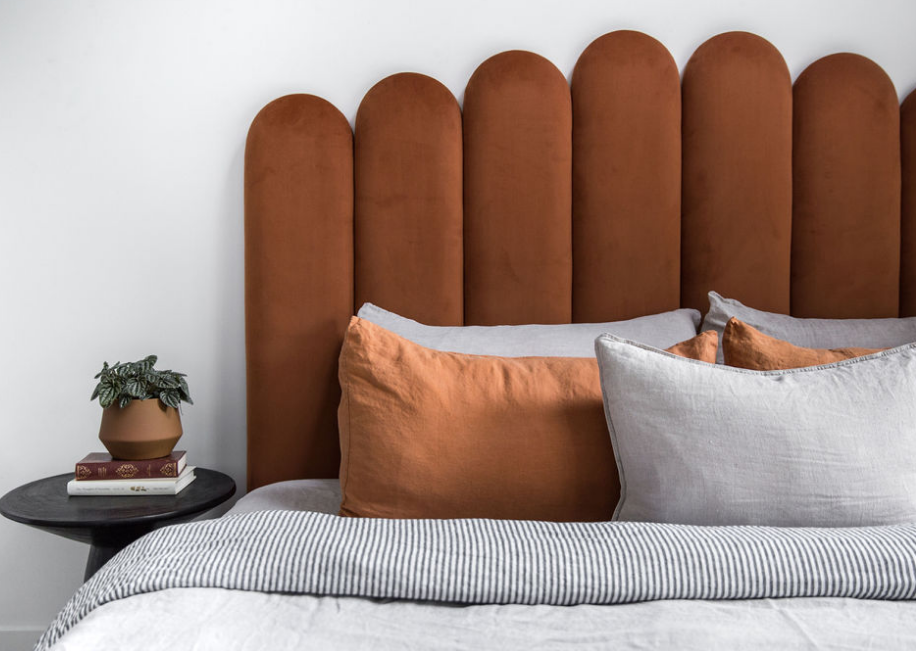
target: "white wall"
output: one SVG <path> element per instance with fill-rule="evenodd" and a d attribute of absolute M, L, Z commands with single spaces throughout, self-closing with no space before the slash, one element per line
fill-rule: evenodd
<path fill-rule="evenodd" d="M 868 55 L 886 69 L 902 97 L 916 86 L 916 4 L 910 0 L 693 0 L 547 2 L 542 0 L 435 2 L 392 0 L 381 2 L 90 0 L 0 0 L 0 365 L 0 494 L 35 478 L 68 471 L 83 454 L 95 448 L 100 409 L 88 400 L 100 362 L 133 359 L 155 352 L 163 365 L 187 372 L 196 405 L 185 410 L 185 446 L 193 462 L 227 471 L 243 487 L 245 462 L 242 225 L 242 157 L 247 126 L 262 105 L 287 92 L 312 92 L 331 100 L 352 120 L 361 97 L 372 84 L 389 74 L 410 69 L 435 76 L 460 97 L 471 71 L 485 58 L 504 49 L 531 49 L 549 58 L 568 76 L 580 51 L 595 37 L 618 28 L 642 29 L 667 45 L 681 67 L 699 43 L 719 32 L 741 28 L 765 36 L 782 51 L 794 75 L 818 57 L 841 50 Z M 38 634 L 80 583 L 87 547 L 0 519 L 0 648 Z"/>

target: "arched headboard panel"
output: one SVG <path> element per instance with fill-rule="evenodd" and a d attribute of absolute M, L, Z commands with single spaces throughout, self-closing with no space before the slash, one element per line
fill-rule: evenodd
<path fill-rule="evenodd" d="M 436 80 L 419 74 L 401 73 L 382 80 L 367 93 L 358 110 L 355 127 L 355 305 L 369 301 L 433 325 L 461 325 L 463 321 L 463 234 L 462 125 L 460 109 L 452 93 Z"/>
<path fill-rule="evenodd" d="M 815 61 L 797 79 L 794 90 L 794 206 L 793 223 L 792 312 L 800 316 L 815 317 L 860 318 L 898 316 L 900 283 L 900 157 L 899 106 L 894 86 L 883 70 L 872 61 L 855 54 L 837 54 Z"/>
<path fill-rule="evenodd" d="M 582 53 L 569 85 L 554 64 L 530 52 L 504 52 L 483 62 L 467 84 L 463 115 L 452 93 L 430 77 L 404 72 L 384 79 L 368 92 L 357 113 L 355 143 L 345 116 L 321 98 L 298 94 L 273 101 L 253 120 L 245 158 L 246 313 L 249 488 L 284 479 L 337 476 L 339 460 L 336 413 L 339 396 L 336 359 L 349 316 L 365 300 L 431 324 L 547 323 L 622 319 L 682 306 L 704 309 L 710 288 L 766 310 L 827 317 L 916 315 L 916 101 L 912 95 L 900 110 L 892 84 L 877 64 L 855 55 L 833 55 L 813 63 L 793 87 L 783 56 L 763 38 L 742 32 L 721 34 L 702 45 L 687 64 L 681 84 L 671 55 L 654 38 L 624 30 L 601 37 Z"/>
<path fill-rule="evenodd" d="M 248 486 L 254 487 L 282 479 L 312 476 L 336 476 L 340 452 L 336 436 L 336 407 L 341 395 L 337 381 L 337 356 L 353 305 L 353 195 L 352 134 L 346 118 L 327 101 L 310 95 L 291 95 L 271 102 L 256 116 L 248 135 L 245 157 L 245 274 L 248 448 Z"/>
<path fill-rule="evenodd" d="M 466 87 L 464 104 L 465 302 L 465 324 L 475 325 L 570 322 L 572 301 L 571 189 L 571 107 L 569 86 L 560 71 L 544 58 L 528 52 L 510 51 L 490 57 L 477 68 Z"/>
<path fill-rule="evenodd" d="M 632 31 L 617 31 L 597 39 L 580 55 L 571 80 L 573 120 L 573 202 L 572 206 L 573 266 L 573 320 L 577 322 L 600 322 L 624 319 L 678 308 L 680 301 L 681 102 L 679 73 L 672 57 L 663 45 L 647 35 Z M 644 255 L 651 248 L 653 256 Z"/>
<path fill-rule="evenodd" d="M 707 293 L 711 288 L 764 310 L 783 312 L 789 311 L 791 226 L 792 87 L 789 71 L 780 53 L 768 42 L 756 35 L 735 31 L 712 38 L 698 48 L 685 67 L 683 83 L 683 124 L 682 305 L 703 310 L 707 307 Z"/>

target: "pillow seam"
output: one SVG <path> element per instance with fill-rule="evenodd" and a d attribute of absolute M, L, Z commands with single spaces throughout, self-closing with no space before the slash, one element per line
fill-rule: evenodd
<path fill-rule="evenodd" d="M 601 367 L 601 360 L 597 358 L 599 369 L 599 380 L 601 387 L 603 409 L 617 468 L 620 487 L 620 492 L 617 504 L 611 517 L 611 521 L 618 521 L 627 497 L 627 482 L 619 451 L 619 442 L 614 424 L 614 420 L 608 407 L 608 401 L 606 397 L 604 374 Z M 599 339 L 604 336 L 602 334 Z M 600 356 L 596 354 L 596 358 Z"/>

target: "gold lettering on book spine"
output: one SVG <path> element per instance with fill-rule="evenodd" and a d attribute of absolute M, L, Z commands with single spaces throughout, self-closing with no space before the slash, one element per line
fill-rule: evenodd
<path fill-rule="evenodd" d="M 131 464 L 124 464 L 117 467 L 116 473 L 122 478 L 131 478 L 135 476 L 139 471 L 137 467 Z"/>
<path fill-rule="evenodd" d="M 92 471 L 85 466 L 81 465 L 76 465 L 76 479 L 81 480 L 79 479 L 84 479 L 92 475 Z"/>
<path fill-rule="evenodd" d="M 169 477 L 173 477 L 177 476 L 177 463 L 173 462 L 169 462 L 162 467 L 160 471 L 163 476 Z"/>

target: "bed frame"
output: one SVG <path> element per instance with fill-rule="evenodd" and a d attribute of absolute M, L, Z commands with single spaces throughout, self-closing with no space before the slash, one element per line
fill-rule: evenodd
<path fill-rule="evenodd" d="M 245 158 L 245 234 L 249 489 L 280 480 L 338 475 L 337 356 L 348 319 L 365 300 L 431 325 L 589 322 L 624 319 L 684 306 L 705 310 L 710 288 L 761 309 L 808 317 L 881 317 L 916 314 L 916 91 L 900 107 L 893 83 L 878 65 L 856 54 L 833 54 L 811 64 L 793 84 L 783 57 L 768 41 L 737 31 L 716 36 L 697 48 L 680 78 L 674 60 L 661 43 L 639 32 L 617 31 L 598 38 L 580 56 L 570 84 L 552 63 L 528 51 L 503 52 L 480 64 L 466 87 L 463 113 L 451 92 L 431 77 L 406 72 L 383 79 L 361 101 L 353 132 L 346 118 L 326 100 L 310 95 L 289 95 L 267 104 L 250 125 Z"/>

